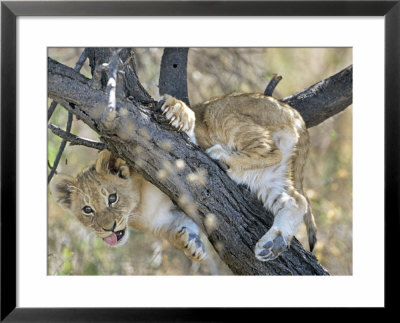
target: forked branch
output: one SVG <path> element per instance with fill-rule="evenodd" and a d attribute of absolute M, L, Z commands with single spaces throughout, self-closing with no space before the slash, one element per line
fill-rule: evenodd
<path fill-rule="evenodd" d="M 48 128 L 52 131 L 52 133 L 58 136 L 66 141 L 70 142 L 70 145 L 82 145 L 91 148 L 99 150 L 102 150 L 106 148 L 106 145 L 103 143 L 79 137 L 68 132 L 63 130 L 60 128 L 52 124 L 48 124 Z"/>

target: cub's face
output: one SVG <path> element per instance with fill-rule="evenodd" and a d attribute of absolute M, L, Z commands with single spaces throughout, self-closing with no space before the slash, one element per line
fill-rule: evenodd
<path fill-rule="evenodd" d="M 140 195 L 138 189 L 134 184 L 130 176 L 129 169 L 121 159 L 116 159 L 112 157 L 109 151 L 103 150 L 99 155 L 95 165 L 85 170 L 75 178 L 64 175 L 59 175 L 54 178 L 51 184 L 51 190 L 52 194 L 62 206 L 71 212 L 85 227 L 94 232 L 109 246 L 118 246 L 124 244 L 127 240 L 130 232 L 127 230 L 128 218 L 139 202 Z"/>

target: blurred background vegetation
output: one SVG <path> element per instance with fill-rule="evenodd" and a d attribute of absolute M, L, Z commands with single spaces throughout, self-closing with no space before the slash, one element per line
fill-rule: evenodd
<path fill-rule="evenodd" d="M 275 97 L 282 98 L 293 94 L 338 72 L 352 63 L 352 48 L 190 48 L 188 62 L 188 78 L 189 98 L 192 105 L 210 98 L 233 92 L 263 92 L 273 73 L 283 76 L 274 93 Z M 129 241 L 122 248 L 109 248 L 101 240 L 81 226 L 72 216 L 58 206 L 49 192 L 48 201 L 48 275 L 232 275 L 231 271 L 217 256 L 211 245 L 207 244 L 209 257 L 206 262 L 199 264 L 191 261 L 181 252 L 149 234 L 132 230 Z M 318 241 L 314 252 L 321 264 L 333 275 L 352 275 L 352 106 L 343 112 L 310 129 L 311 149 L 305 172 L 305 191 L 309 197 L 318 228 Z M 138 75 L 143 85 L 154 98 L 158 99 L 158 83 L 161 58 L 163 50 L 159 48 L 135 48 Z M 74 175 L 96 159 L 97 151 L 81 146 L 72 146 L 68 144 L 57 170 L 58 172 Z M 73 68 L 83 49 L 79 48 L 49 48 L 48 56 Z M 97 134 L 80 121 L 75 120 L 71 132 L 85 138 L 98 140 Z M 48 131 L 48 159 L 51 166 L 62 140 Z M 65 128 L 68 113 L 59 105 L 49 122 Z M 304 224 L 295 236 L 308 248 Z M 90 70 L 87 61 L 80 72 L 90 78 Z"/>

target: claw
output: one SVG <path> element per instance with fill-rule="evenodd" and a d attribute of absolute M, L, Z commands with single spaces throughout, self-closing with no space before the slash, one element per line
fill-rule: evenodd
<path fill-rule="evenodd" d="M 179 132 L 183 129 L 184 125 L 185 124 L 181 123 L 178 128 L 178 132 Z"/>
<path fill-rule="evenodd" d="M 162 114 L 164 115 L 169 111 L 170 107 L 168 106 L 166 106 L 163 111 Z"/>
<path fill-rule="evenodd" d="M 170 124 L 177 118 L 175 117 L 177 116 L 173 115 L 170 120 L 169 124 Z"/>

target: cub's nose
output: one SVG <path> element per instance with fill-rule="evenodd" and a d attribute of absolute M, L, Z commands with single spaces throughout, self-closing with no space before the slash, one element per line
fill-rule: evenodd
<path fill-rule="evenodd" d="M 106 231 L 114 232 L 114 231 L 116 227 L 117 223 L 115 220 L 114 222 L 111 229 L 107 229 L 103 227 L 103 230 Z"/>

